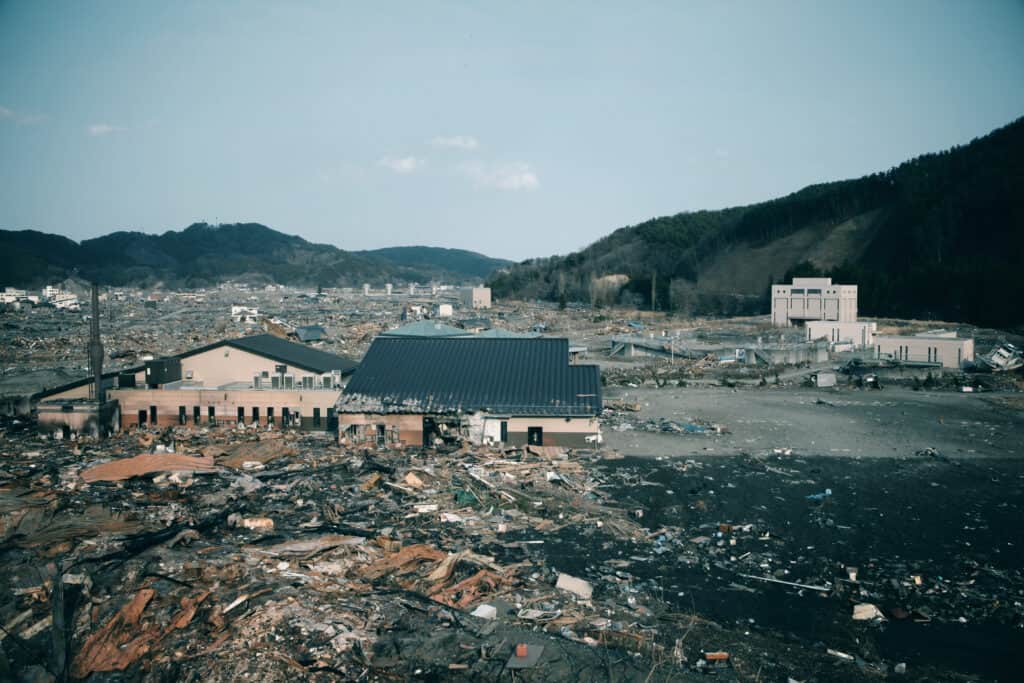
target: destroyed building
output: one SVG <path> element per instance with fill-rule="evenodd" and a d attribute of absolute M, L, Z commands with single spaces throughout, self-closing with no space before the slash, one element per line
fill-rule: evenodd
<path fill-rule="evenodd" d="M 392 338 L 380 337 L 376 339 L 338 401 L 339 438 L 352 443 L 433 447 L 441 442 L 465 439 L 473 443 L 498 443 L 514 445 L 581 447 L 600 442 L 601 382 L 597 365 L 570 365 L 568 339 Z"/>

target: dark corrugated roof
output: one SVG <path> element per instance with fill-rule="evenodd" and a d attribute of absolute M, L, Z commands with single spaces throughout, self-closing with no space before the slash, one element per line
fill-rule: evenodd
<path fill-rule="evenodd" d="M 344 374 L 349 374 L 359 365 L 351 359 L 280 338 L 269 334 L 263 334 L 243 338 L 221 341 L 179 354 L 178 358 L 184 358 L 226 345 L 269 358 L 285 364 L 318 373 L 324 373 L 337 370 Z"/>
<path fill-rule="evenodd" d="M 599 414 L 601 407 L 600 373 L 596 365 L 569 365 L 568 340 L 562 338 L 513 339 L 449 338 L 397 338 L 377 337 L 339 399 L 338 409 L 343 412 L 398 413 L 446 413 L 479 411 L 515 415 L 586 416 Z"/>

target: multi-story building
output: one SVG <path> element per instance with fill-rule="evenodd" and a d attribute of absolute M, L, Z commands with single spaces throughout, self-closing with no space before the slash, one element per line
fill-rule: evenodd
<path fill-rule="evenodd" d="M 855 322 L 857 318 L 857 286 L 833 284 L 831 278 L 794 278 L 790 285 L 778 284 L 772 285 L 772 323 L 777 326 L 786 326 L 810 320 L 825 320 L 843 322 Z"/>

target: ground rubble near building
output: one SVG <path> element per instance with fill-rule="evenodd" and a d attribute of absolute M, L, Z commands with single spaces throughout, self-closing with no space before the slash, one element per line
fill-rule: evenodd
<path fill-rule="evenodd" d="M 241 680 L 677 680 L 710 672 L 741 680 L 857 680 L 894 675 L 894 662 L 884 662 L 870 646 L 810 644 L 770 630 L 714 622 L 639 570 L 670 558 L 710 575 L 723 572 L 732 579 L 716 587 L 736 595 L 777 589 L 851 605 L 887 599 L 914 618 L 954 618 L 949 596 L 974 588 L 927 577 L 920 587 L 895 560 L 886 570 L 903 579 L 898 586 L 842 581 L 848 569 L 809 555 L 786 565 L 784 543 L 757 509 L 746 520 L 710 520 L 708 485 L 687 495 L 701 523 L 685 527 L 653 522 L 642 492 L 668 494 L 639 466 L 612 453 L 487 449 L 359 451 L 346 450 L 321 435 L 246 430 L 173 428 L 162 432 L 136 430 L 102 442 L 86 439 L 60 444 L 23 432 L 6 434 L 0 472 L 0 680 Z M 740 463 L 738 473 L 782 471 L 789 480 L 802 481 L 792 461 L 764 457 Z M 661 466 L 700 482 L 710 477 L 706 465 L 693 460 Z M 810 523 L 829 526 L 829 500 L 806 502 Z M 514 668 L 520 643 L 541 656 L 525 668 Z M 1020 573 L 1000 576 L 1006 591 L 1021 592 Z M 554 549 L 560 544 L 579 550 L 574 560 Z M 861 572 L 882 574 L 882 560 Z M 979 581 L 993 578 L 983 567 L 974 572 Z M 1005 604 L 1000 608 L 1019 620 L 1019 609 Z M 920 668 L 909 675 L 939 681 Z M 796 588 L 766 584 L 772 580 L 790 581 Z"/>

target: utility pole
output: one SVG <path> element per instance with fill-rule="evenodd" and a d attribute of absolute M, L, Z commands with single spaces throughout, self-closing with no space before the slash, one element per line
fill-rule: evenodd
<path fill-rule="evenodd" d="M 102 368 L 104 352 L 100 335 L 100 314 L 99 307 L 98 286 L 95 282 L 92 284 L 91 301 L 90 336 L 88 347 L 89 362 L 94 381 L 93 392 L 93 397 L 101 408 L 104 401 L 104 392 L 102 386 Z"/>

